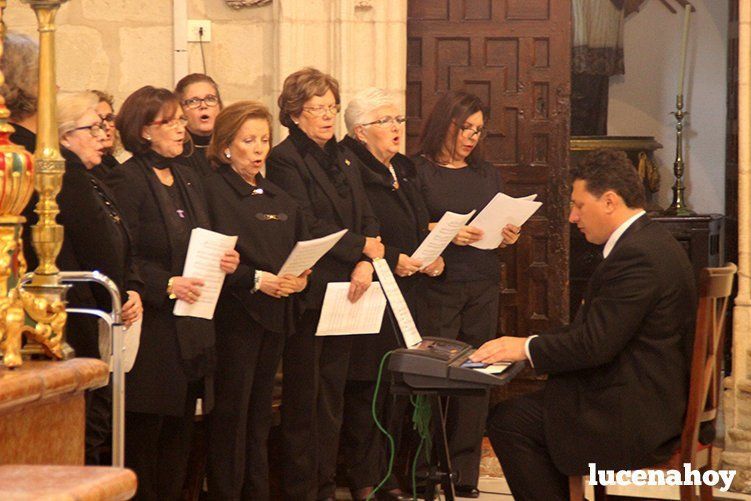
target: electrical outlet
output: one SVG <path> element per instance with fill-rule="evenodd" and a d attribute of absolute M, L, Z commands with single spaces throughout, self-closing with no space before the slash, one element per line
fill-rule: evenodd
<path fill-rule="evenodd" d="M 211 42 L 211 20 L 188 20 L 188 31 L 187 42 Z"/>

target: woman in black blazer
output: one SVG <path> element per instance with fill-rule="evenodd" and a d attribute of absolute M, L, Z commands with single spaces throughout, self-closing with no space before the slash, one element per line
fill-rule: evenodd
<path fill-rule="evenodd" d="M 300 292 L 307 284 L 308 271 L 298 277 L 276 275 L 297 241 L 307 239 L 303 216 L 296 203 L 289 196 L 259 173 L 263 167 L 271 145 L 271 115 L 262 104 L 251 101 L 242 101 L 229 106 L 217 118 L 214 135 L 208 149 L 208 157 L 217 170 L 203 179 L 213 228 L 222 233 L 238 236 L 237 248 L 240 254 L 240 264 L 237 271 L 227 279 L 216 312 L 218 366 L 215 381 L 215 406 L 209 419 L 208 458 L 209 498 L 217 500 L 269 500 L 267 441 L 272 419 L 272 392 L 285 338 L 293 329 L 294 302 L 290 295 Z"/>
<path fill-rule="evenodd" d="M 337 80 L 312 68 L 306 68 L 287 76 L 279 101 L 281 123 L 289 128 L 290 136 L 272 149 L 268 163 L 268 178 L 292 196 L 310 218 L 310 230 L 313 237 L 320 237 L 344 229 L 349 230 L 338 243 L 316 266 L 303 300 L 306 310 L 294 335 L 288 340 L 283 357 L 284 376 L 282 418 L 283 489 L 285 497 L 296 501 L 333 498 L 335 488 L 336 456 L 342 416 L 343 395 L 349 363 L 351 336 L 314 337 L 326 287 L 329 282 L 350 282 L 350 300 L 354 301 L 360 298 L 372 281 L 373 269 L 369 259 L 383 256 L 383 246 L 377 238 L 378 226 L 362 186 L 356 157 L 339 148 L 334 137 L 334 121 L 340 106 Z"/>
<path fill-rule="evenodd" d="M 144 315 L 139 352 L 133 368 L 126 376 L 126 465 L 135 471 L 139 479 L 138 499 L 175 499 L 179 496 L 186 471 L 191 432 L 197 397 L 202 399 L 204 414 L 213 406 L 213 374 L 215 366 L 214 329 L 212 320 L 173 316 L 174 298 L 194 303 L 201 292 L 202 280 L 181 276 L 192 228 L 211 228 L 201 184 L 194 172 L 175 163 L 174 158 L 181 154 L 185 137 L 185 118 L 175 95 L 169 90 L 146 86 L 131 94 L 122 105 L 116 124 L 124 145 L 134 155 L 108 178 L 127 226 L 133 238 L 137 263 L 144 279 Z M 227 251 L 218 264 L 225 273 L 233 273 L 239 261 L 237 251 Z"/>
<path fill-rule="evenodd" d="M 122 317 L 127 326 L 141 318 L 142 308 L 140 296 L 143 286 L 135 266 L 130 238 L 110 190 L 93 175 L 94 168 L 100 164 L 104 148 L 105 129 L 95 110 L 98 100 L 97 95 L 91 92 L 59 95 L 57 103 L 58 132 L 66 165 L 62 187 L 57 199 L 60 210 L 58 221 L 64 228 L 63 246 L 57 260 L 58 267 L 64 271 L 100 271 L 114 281 L 122 295 Z M 111 385 L 87 393 L 86 406 L 86 464 L 100 464 L 100 453 L 111 432 Z M 94 316 L 70 314 L 67 323 L 67 340 L 75 350 L 77 356 L 100 358 L 98 324 Z M 112 310 L 110 293 L 103 287 L 86 283 L 77 283 L 67 294 L 68 305 L 76 307 L 97 309 L 108 312 Z M 26 258 L 32 267 L 37 266 L 37 257 L 33 253 Z"/>
<path fill-rule="evenodd" d="M 422 199 L 413 163 L 399 152 L 403 139 L 405 118 L 399 111 L 394 101 L 384 90 L 369 87 L 355 95 L 348 105 L 344 115 L 349 134 L 339 143 L 357 156 L 365 191 L 376 216 L 380 222 L 381 236 L 385 249 L 385 258 L 397 277 L 397 282 L 409 305 L 426 280 L 436 279 L 443 271 L 443 259 L 439 258 L 421 269 L 422 263 L 409 257 L 428 234 L 429 215 Z M 365 499 L 381 481 L 387 470 L 385 438 L 372 419 L 371 407 L 380 362 L 385 353 L 402 345 L 396 342 L 401 333 L 395 332 L 389 319 L 385 317 L 380 334 L 373 336 L 357 336 L 353 342 L 348 380 L 345 392 L 345 411 L 341 445 L 346 477 L 354 499 Z M 388 391 L 388 377 L 384 376 L 378 398 L 380 418 L 398 443 L 399 428 L 405 405 L 396 405 Z M 401 493 L 395 479 L 389 479 L 379 492 L 396 499 Z"/>

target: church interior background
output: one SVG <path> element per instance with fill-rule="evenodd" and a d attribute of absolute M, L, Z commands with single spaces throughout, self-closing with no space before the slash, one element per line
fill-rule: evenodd
<path fill-rule="evenodd" d="M 592 250 L 568 227 L 566 174 L 569 162 L 588 149 L 605 146 L 626 150 L 643 175 L 652 210 L 685 246 L 696 269 L 729 261 L 739 264 L 739 278 L 726 349 L 723 417 L 718 435 L 722 466 L 739 470 L 732 489 L 751 494 L 751 298 L 749 253 L 751 249 L 750 102 L 751 6 L 747 0 L 695 0 L 686 52 L 684 107 L 689 112 L 684 132 L 686 201 L 696 215 L 682 218 L 659 212 L 672 205 L 676 143 L 675 98 L 681 61 L 682 2 L 671 0 L 71 0 L 62 4 L 56 18 L 56 80 L 62 92 L 98 88 L 114 94 L 116 106 L 143 84 L 171 88 L 187 72 L 206 72 L 219 82 L 225 103 L 251 98 L 264 102 L 274 115 L 283 77 L 304 66 L 314 66 L 337 77 L 341 85 L 343 103 L 363 87 L 378 86 L 399 97 L 407 114 L 407 151 L 414 147 L 422 119 L 439 91 L 463 87 L 481 96 L 491 107 L 487 150 L 491 161 L 501 169 L 511 195 L 539 192 L 546 208 L 532 220 L 521 244 L 499 256 L 503 263 L 500 330 L 524 335 L 566 323 L 576 308 L 582 285 L 596 262 Z M 8 29 L 37 38 L 37 17 L 24 1 L 10 0 L 3 16 Z M 9 421 L 11 403 L 27 390 L 18 386 L 8 389 L 0 366 L 0 450 L 19 420 Z M 188 20 L 210 21 L 210 35 L 203 43 L 187 41 Z M 523 391 L 542 383 L 529 374 L 503 393 Z M 71 391 L 89 369 L 78 367 L 74 382 L 52 384 L 58 392 Z M 29 464 L 45 463 L 44 454 L 14 456 Z M 75 455 L 46 450 L 59 456 L 58 464 L 76 464 Z M 275 143 L 284 138 L 285 130 L 275 122 Z M 337 137 L 346 130 L 340 114 Z M 0 452 L 0 469 L 10 462 Z M 53 434 L 38 442 L 43 450 Z"/>

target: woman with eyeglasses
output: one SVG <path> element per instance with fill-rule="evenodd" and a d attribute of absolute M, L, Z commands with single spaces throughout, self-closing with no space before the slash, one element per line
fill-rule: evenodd
<path fill-rule="evenodd" d="M 186 119 L 175 94 L 166 89 L 147 86 L 136 91 L 125 100 L 115 123 L 124 146 L 133 156 L 107 178 L 133 241 L 137 264 L 145 283 L 143 298 L 144 312 L 139 351 L 133 369 L 126 375 L 126 412 L 125 463 L 139 475 L 137 499 L 159 500 L 179 498 L 186 472 L 196 400 L 201 397 L 203 413 L 209 412 L 213 405 L 213 376 L 216 358 L 214 325 L 211 320 L 172 314 L 176 298 L 193 304 L 201 294 L 203 283 L 200 279 L 182 275 L 191 232 L 195 228 L 212 229 L 199 175 L 175 161 L 184 149 Z M 233 250 L 227 252 L 215 265 L 226 273 L 233 273 L 239 262 L 239 254 Z"/>
<path fill-rule="evenodd" d="M 96 110 L 98 98 L 92 91 L 71 94 L 61 94 L 57 100 L 58 131 L 62 154 L 65 159 L 65 170 L 62 187 L 57 199 L 60 211 L 58 221 L 64 228 L 63 246 L 57 260 L 58 267 L 64 271 L 100 271 L 113 280 L 122 293 L 122 318 L 127 326 L 141 318 L 142 311 L 141 294 L 144 286 L 137 272 L 133 254 L 132 244 L 111 191 L 93 175 L 93 169 L 101 163 L 106 133 Z M 95 465 L 100 464 L 100 455 L 111 433 L 111 385 L 86 393 L 86 463 Z M 67 339 L 79 357 L 100 358 L 98 324 L 96 318 L 86 315 L 70 314 L 66 325 Z M 112 311 L 110 294 L 102 287 L 80 282 L 73 286 L 67 295 L 68 305 L 76 307 L 98 309 L 107 312 Z M 37 264 L 36 254 L 26 255 L 30 263 Z M 108 463 L 108 458 L 101 458 L 102 465 Z"/>
<path fill-rule="evenodd" d="M 186 142 L 181 161 L 194 169 L 202 176 L 209 175 L 212 171 L 206 152 L 211 139 L 216 118 L 222 109 L 222 102 L 217 83 L 209 75 L 198 73 L 192 73 L 182 78 L 177 84 L 175 90 L 187 120 L 187 130 L 190 141 Z"/>
<path fill-rule="evenodd" d="M 427 206 L 432 227 L 447 211 L 464 214 L 474 210 L 481 211 L 502 188 L 499 169 L 482 160 L 482 140 L 485 135 L 486 108 L 477 96 L 463 91 L 448 91 L 440 97 L 426 121 L 421 138 L 421 154 L 414 159 L 423 196 Z M 482 231 L 470 225 L 463 227 L 443 253 L 446 268 L 444 280 L 430 281 L 418 297 L 416 303 L 416 319 L 421 330 L 431 335 L 461 340 L 476 347 L 495 337 L 498 323 L 500 266 L 496 250 L 483 250 L 470 246 L 482 237 Z M 477 485 L 481 452 L 481 443 L 489 404 L 487 395 L 483 397 L 453 397 L 448 410 L 447 432 L 453 470 L 458 473 L 457 492 L 464 497 L 478 497 Z M 501 248 L 518 241 L 520 228 L 508 224 L 503 230 Z"/>
<path fill-rule="evenodd" d="M 428 234 L 429 217 L 417 183 L 414 164 L 398 151 L 403 146 L 405 118 L 390 95 L 379 88 L 368 88 L 355 95 L 346 108 L 345 118 L 348 134 L 340 143 L 358 158 L 365 191 L 376 216 L 380 222 L 380 233 L 385 249 L 385 259 L 397 277 L 397 281 L 409 305 L 413 304 L 414 296 L 427 280 L 437 280 L 443 271 L 443 259 L 439 257 L 434 263 L 422 263 L 409 257 Z M 366 499 L 381 481 L 387 470 L 387 454 L 385 437 L 376 426 L 372 416 L 371 409 L 380 361 L 385 353 L 400 346 L 397 341 L 398 332 L 394 332 L 391 322 L 385 319 L 380 333 L 375 336 L 357 336 L 353 342 L 348 379 L 345 391 L 345 406 L 341 444 L 344 472 L 350 487 L 353 499 Z M 398 445 L 400 419 L 406 406 L 397 405 L 384 380 L 381 385 L 377 403 L 380 419 L 389 429 Z M 402 493 L 395 478 L 390 478 L 377 494 L 379 499 L 398 499 Z"/>
<path fill-rule="evenodd" d="M 348 230 L 334 248 L 316 264 L 308 288 L 301 299 L 306 310 L 300 319 L 295 333 L 287 341 L 283 357 L 284 372 L 282 418 L 283 493 L 285 498 L 297 501 L 334 498 L 337 449 L 342 416 L 344 388 L 348 371 L 351 336 L 315 337 L 325 291 L 329 282 L 350 282 L 349 299 L 356 302 L 371 284 L 374 269 L 369 259 L 383 257 L 384 249 L 378 237 L 378 225 L 363 188 L 356 157 L 338 146 L 334 134 L 335 120 L 340 108 L 339 85 L 333 77 L 308 66 L 286 77 L 278 102 L 281 123 L 289 129 L 289 136 L 271 151 L 268 161 L 267 177 L 293 197 L 310 218 L 310 231 L 313 237 L 320 237 L 344 229 Z"/>
<path fill-rule="evenodd" d="M 90 90 L 98 97 L 98 103 L 96 107 L 96 111 L 103 125 L 105 134 L 102 143 L 104 150 L 101 163 L 92 170 L 93 174 L 103 181 L 113 170 L 121 164 L 114 156 L 116 151 L 117 143 L 115 124 L 116 115 L 114 113 L 114 100 L 112 95 L 99 90 Z"/>

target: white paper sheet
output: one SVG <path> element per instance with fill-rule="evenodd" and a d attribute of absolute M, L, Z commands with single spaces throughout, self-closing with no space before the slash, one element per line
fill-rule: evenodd
<path fill-rule="evenodd" d="M 500 246 L 503 240 L 502 229 L 509 224 L 521 227 L 539 208 L 543 203 L 534 200 L 535 195 L 517 199 L 499 192 L 478 215 L 471 221 L 470 225 L 483 230 L 484 234 L 483 238 L 469 245 L 481 249 L 494 249 Z"/>
<path fill-rule="evenodd" d="M 474 210 L 467 214 L 457 214 L 449 211 L 445 212 L 436 225 L 412 255 L 411 257 L 422 262 L 421 269 L 425 268 L 437 259 L 460 230 L 475 213 Z"/>
<path fill-rule="evenodd" d="M 472 369 L 479 372 L 496 375 L 501 373 L 505 371 L 511 364 L 507 363 L 495 363 L 497 364 L 492 364 L 484 368 L 478 368 Z"/>
<path fill-rule="evenodd" d="M 192 231 L 182 276 L 204 280 L 204 284 L 201 288 L 201 295 L 195 303 L 191 304 L 185 301 L 177 300 L 173 312 L 176 316 L 190 316 L 208 319 L 212 319 L 225 277 L 225 273 L 220 269 L 220 261 L 225 252 L 234 248 L 237 241 L 238 236 L 229 236 L 200 228 L 196 228 Z"/>
<path fill-rule="evenodd" d="M 418 345 L 422 340 L 421 336 L 414 322 L 413 318 L 400 289 L 385 259 L 375 259 L 373 264 L 381 285 L 401 332 L 405 345 L 409 348 Z"/>
<path fill-rule="evenodd" d="M 356 303 L 351 303 L 347 297 L 350 282 L 329 282 L 327 286 L 316 336 L 327 336 L 361 334 L 376 334 L 380 332 L 386 304 L 386 299 L 377 281 L 373 282 L 363 295 Z"/>
<path fill-rule="evenodd" d="M 318 260 L 322 258 L 329 250 L 335 246 L 348 230 L 344 229 L 340 231 L 320 238 L 304 241 L 297 242 L 287 259 L 277 274 L 279 276 L 288 275 L 298 276 L 307 270 L 312 268 Z"/>
<path fill-rule="evenodd" d="M 123 327 L 124 331 L 123 336 L 123 368 L 126 373 L 131 370 L 135 362 L 138 352 L 140 344 L 140 339 L 143 316 L 127 328 Z M 113 371 L 112 362 L 109 358 L 112 354 L 112 339 L 109 324 L 100 318 L 98 322 L 99 336 L 99 346 L 100 358 L 104 361 L 110 364 L 110 371 Z"/>

